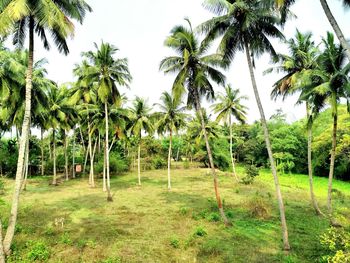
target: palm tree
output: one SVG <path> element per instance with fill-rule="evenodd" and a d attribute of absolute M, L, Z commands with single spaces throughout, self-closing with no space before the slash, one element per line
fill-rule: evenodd
<path fill-rule="evenodd" d="M 168 190 L 171 190 L 171 167 L 172 145 L 172 140 L 173 132 L 178 132 L 179 129 L 185 125 L 185 119 L 186 115 L 182 112 L 186 109 L 180 105 L 182 104 L 180 99 L 174 97 L 167 92 L 163 92 L 161 98 L 161 104 L 157 104 L 161 111 L 156 114 L 156 118 L 160 120 L 156 123 L 157 130 L 159 134 L 163 134 L 165 132 L 169 132 L 169 140 L 168 163 Z"/>
<path fill-rule="evenodd" d="M 303 34 L 297 30 L 295 37 L 286 42 L 289 49 L 289 55 L 279 54 L 276 63 L 279 63 L 279 66 L 273 69 L 268 70 L 269 72 L 273 70 L 277 72 L 284 72 L 286 75 L 276 82 L 271 93 L 271 97 L 276 100 L 280 96 L 284 99 L 289 96 L 306 89 L 307 87 L 306 83 L 311 71 L 317 68 L 317 58 L 319 51 L 312 40 L 312 34 L 310 33 Z M 318 206 L 313 189 L 313 179 L 312 156 L 312 125 L 313 117 L 310 113 L 310 103 L 313 104 L 317 103 L 317 99 L 315 97 L 312 101 L 308 100 L 306 102 L 306 115 L 308 122 L 307 126 L 308 140 L 308 168 L 310 191 L 311 201 L 316 213 L 320 216 L 322 213 Z"/>
<path fill-rule="evenodd" d="M 328 32 L 327 37 L 322 39 L 325 49 L 319 57 L 318 62 L 318 67 L 312 72 L 311 77 L 313 82 L 312 87 L 301 95 L 302 98 L 306 98 L 318 96 L 318 101 L 313 112 L 317 112 L 328 103 L 331 107 L 333 120 L 332 140 L 330 164 L 328 190 L 328 195 L 327 202 L 328 212 L 331 217 L 332 213 L 332 184 L 334 172 L 334 166 L 336 154 L 337 127 L 338 113 L 338 104 L 341 98 L 345 98 L 349 104 L 350 103 L 349 90 L 349 85 L 350 81 L 349 76 L 350 68 L 350 64 L 346 64 L 346 57 L 343 47 L 334 43 L 334 38 L 333 34 Z"/>
<path fill-rule="evenodd" d="M 229 127 L 230 131 L 230 152 L 233 174 L 238 182 L 238 178 L 235 170 L 235 166 L 233 154 L 233 143 L 232 120 L 232 115 L 236 119 L 243 124 L 246 119 L 246 114 L 247 107 L 241 104 L 241 100 L 249 99 L 245 96 L 240 96 L 238 89 L 233 89 L 229 84 L 225 88 L 225 94 L 220 94 L 218 98 L 220 102 L 213 105 L 213 109 L 216 114 L 218 114 L 216 120 L 219 122 L 223 120 L 224 122 L 228 122 Z"/>
<path fill-rule="evenodd" d="M 349 42 L 345 39 L 344 35 L 336 20 L 331 11 L 328 5 L 327 0 L 320 0 L 320 3 L 326 16 L 334 31 L 340 43 L 344 50 L 345 54 L 347 57 L 350 62 L 350 46 Z M 272 0 L 275 2 L 276 6 L 281 12 L 282 16 L 285 20 L 286 16 L 291 5 L 295 3 L 295 0 Z M 342 0 L 343 5 L 346 7 L 350 7 L 350 0 Z"/>
<path fill-rule="evenodd" d="M 186 19 L 189 25 L 189 29 L 181 25 L 175 26 L 171 31 L 171 35 L 165 40 L 165 45 L 175 51 L 176 55 L 163 59 L 160 64 L 160 69 L 166 73 L 177 73 L 172 89 L 174 96 L 181 98 L 187 91 L 187 107 L 194 107 L 196 111 L 201 117 L 201 124 L 206 144 L 211 169 L 214 181 L 214 188 L 219 210 L 225 223 L 228 224 L 223 208 L 221 199 L 218 188 L 218 181 L 216 173 L 211 149 L 207 135 L 205 131 L 205 127 L 203 115 L 201 109 L 201 97 L 206 96 L 207 100 L 214 97 L 214 92 L 211 80 L 218 84 L 223 85 L 225 82 L 225 76 L 215 68 L 222 65 L 222 57 L 218 54 L 204 55 L 209 46 L 208 42 L 199 42 L 193 31 L 190 21 Z"/>
<path fill-rule="evenodd" d="M 108 133 L 109 129 L 108 122 L 108 105 L 115 104 L 120 95 L 117 85 L 123 86 L 127 86 L 132 79 L 128 67 L 128 62 L 126 58 L 119 59 L 115 59 L 114 56 L 118 49 L 111 44 L 102 42 L 99 48 L 95 42 L 96 52 L 90 51 L 82 54 L 88 59 L 91 64 L 87 74 L 87 78 L 90 79 L 97 84 L 97 92 L 99 100 L 104 105 L 105 115 L 105 151 L 106 165 L 107 187 L 107 201 L 113 201 L 110 189 L 109 158 L 109 140 Z"/>
<path fill-rule="evenodd" d="M 96 103 L 97 99 L 97 88 L 94 84 L 93 79 L 89 78 L 88 71 L 90 66 L 85 59 L 80 65 L 76 65 L 74 70 L 74 74 L 78 79 L 71 91 L 71 97 L 68 101 L 73 105 L 80 103 L 80 107 L 86 109 L 85 115 L 87 123 L 88 131 L 87 129 L 88 135 L 88 148 L 86 154 L 90 154 L 90 164 L 89 183 L 91 187 L 95 187 L 94 174 L 93 168 L 94 162 L 92 156 L 92 138 L 90 118 L 89 109 L 89 104 Z M 84 163 L 84 170 L 86 165 Z"/>
<path fill-rule="evenodd" d="M 131 113 L 131 127 L 129 128 L 132 134 L 134 134 L 138 139 L 138 185 L 141 186 L 141 168 L 140 161 L 141 143 L 142 133 L 143 131 L 149 134 L 153 133 L 154 130 L 152 117 L 150 112 L 151 108 L 148 106 L 147 101 L 142 98 L 138 97 L 137 96 L 133 102 L 133 107 L 130 109 Z"/>
<path fill-rule="evenodd" d="M 254 73 L 254 58 L 266 52 L 275 56 L 276 53 L 269 39 L 272 38 L 284 39 L 283 35 L 276 26 L 281 21 L 275 16 L 275 12 L 269 6 L 265 7 L 262 1 L 254 0 L 239 0 L 235 1 L 223 0 L 208 0 L 204 3 L 206 8 L 218 15 L 200 26 L 200 30 L 207 33 L 204 42 L 212 42 L 215 38 L 222 37 L 219 46 L 219 50 L 223 55 L 224 59 L 227 63 L 231 62 L 238 51 L 245 51 L 254 93 L 259 110 L 267 149 L 276 190 L 282 227 L 282 232 L 284 248 L 286 250 L 290 249 L 288 238 L 288 233 L 283 200 L 276 169 L 267 125 L 265 116 L 257 86 Z"/>
<path fill-rule="evenodd" d="M 40 36 L 46 49 L 50 47 L 46 34 L 48 30 L 53 38 L 60 52 L 67 54 L 69 50 L 66 42 L 66 38 L 74 34 L 74 28 L 73 24 L 69 18 L 75 19 L 82 23 L 86 11 L 91 11 L 90 6 L 86 4 L 84 0 L 78 1 L 74 1 L 62 0 L 58 2 L 51 0 L 27 1 L 2 1 L 0 5 L 0 35 L 7 35 L 13 32 L 13 42 L 20 47 L 24 45 L 26 34 L 26 28 L 29 32 L 29 46 L 28 67 L 26 79 L 25 112 L 23 120 L 22 131 L 19 150 L 15 188 L 11 211 L 11 215 L 3 244 L 4 253 L 8 255 L 10 252 L 10 248 L 14 234 L 15 227 L 17 216 L 18 203 L 21 184 L 21 178 L 24 169 L 25 147 L 29 131 L 31 108 L 31 95 L 34 54 L 34 31 Z"/>

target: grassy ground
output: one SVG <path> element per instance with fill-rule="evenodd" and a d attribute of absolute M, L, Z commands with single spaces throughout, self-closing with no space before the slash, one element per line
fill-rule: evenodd
<path fill-rule="evenodd" d="M 277 262 L 316 262 L 323 253 L 318 236 L 328 228 L 327 220 L 316 216 L 310 206 L 308 190 L 308 177 L 303 175 L 285 175 L 280 178 L 284 197 L 292 251 L 287 255 L 281 252 L 281 241 L 280 224 L 272 178 L 268 171 L 263 171 L 253 184 L 248 186 L 236 183 L 228 174 L 220 173 L 220 189 L 224 201 L 226 213 L 232 222 L 232 227 L 226 227 L 219 221 L 214 195 L 211 177 L 207 175 L 207 169 L 175 169 L 173 173 L 173 190 L 167 191 L 166 170 L 148 171 L 142 174 L 142 187 L 136 186 L 137 176 L 135 172 L 131 172 L 126 175 L 113 178 L 112 187 L 114 202 L 106 203 L 106 194 L 101 191 L 101 181 L 98 181 L 98 187 L 94 189 L 88 188 L 87 179 L 70 180 L 56 187 L 48 185 L 49 178 L 35 178 L 30 180 L 27 191 L 22 194 L 17 228 L 10 262 L 29 262 L 39 258 L 46 262 Z M 338 190 L 334 195 L 337 218 L 345 225 L 350 217 L 349 193 L 350 187 L 348 183 L 336 181 L 333 186 Z M 327 179 L 315 178 L 316 195 L 324 211 L 326 203 Z M 5 181 L 6 186 L 4 203 L 0 203 L 0 214 L 5 223 L 9 212 L 9 203 L 13 181 Z M 63 226 L 54 222 L 64 217 Z M 237 170 L 242 176 L 242 169 Z"/>

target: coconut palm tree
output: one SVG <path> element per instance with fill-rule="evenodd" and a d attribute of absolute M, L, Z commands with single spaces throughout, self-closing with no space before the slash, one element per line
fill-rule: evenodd
<path fill-rule="evenodd" d="M 183 107 L 180 99 L 173 96 L 167 92 L 163 92 L 161 98 L 161 104 L 157 104 L 161 111 L 156 113 L 155 115 L 158 120 L 155 126 L 159 134 L 163 134 L 165 132 L 169 132 L 169 140 L 168 163 L 168 190 L 171 190 L 171 167 L 172 145 L 172 140 L 173 132 L 178 132 L 181 127 L 185 126 L 185 122 L 186 114 L 184 113 L 185 107 Z"/>
<path fill-rule="evenodd" d="M 87 58 L 90 66 L 86 77 L 96 83 L 99 102 L 104 105 L 105 115 L 105 145 L 106 165 L 107 187 L 108 196 L 107 197 L 107 201 L 113 201 L 110 189 L 109 158 L 109 138 L 108 134 L 109 128 L 108 117 L 109 115 L 107 106 L 115 104 L 120 95 L 117 85 L 129 87 L 128 86 L 132 78 L 128 68 L 128 62 L 126 58 L 119 59 L 113 58 L 118 49 L 111 44 L 102 42 L 99 48 L 95 42 L 96 52 L 90 51 L 82 54 Z"/>
<path fill-rule="evenodd" d="M 232 119 L 233 116 L 237 120 L 243 124 L 246 119 L 246 114 L 247 107 L 241 104 L 241 101 L 248 99 L 246 96 L 240 96 L 238 89 L 233 89 L 229 84 L 225 88 L 225 93 L 218 95 L 219 102 L 213 105 L 214 112 L 218 115 L 216 119 L 218 122 L 222 121 L 227 122 L 230 130 L 230 152 L 233 174 L 238 182 L 238 178 L 235 170 L 235 166 L 232 147 L 233 143 Z"/>
<path fill-rule="evenodd" d="M 284 39 L 283 35 L 276 26 L 280 21 L 272 8 L 264 5 L 262 1 L 254 0 L 238 0 L 234 1 L 224 0 L 206 0 L 204 6 L 218 16 L 200 25 L 200 30 L 207 33 L 204 42 L 211 42 L 215 39 L 220 37 L 219 51 L 223 54 L 224 60 L 228 63 L 232 62 L 235 56 L 238 51 L 245 51 L 254 93 L 257 104 L 260 114 L 264 135 L 272 172 L 276 189 L 282 227 L 282 232 L 284 248 L 286 250 L 290 249 L 288 238 L 288 232 L 282 195 L 272 150 L 268 128 L 254 73 L 254 68 L 255 58 L 266 52 L 273 55 L 277 55 L 269 39 L 272 38 Z"/>
<path fill-rule="evenodd" d="M 283 100 L 288 96 L 295 94 L 296 92 L 300 92 L 307 88 L 308 84 L 307 83 L 311 73 L 317 66 L 317 58 L 319 54 L 319 51 L 312 39 L 312 34 L 310 33 L 303 34 L 297 30 L 294 38 L 289 39 L 286 43 L 288 45 L 289 53 L 288 55 L 284 54 L 278 54 L 278 59 L 274 62 L 280 65 L 267 71 L 269 72 L 274 71 L 278 73 L 282 72 L 286 74 L 274 84 L 273 89 L 271 93 L 271 97 L 276 100 L 280 96 Z M 308 140 L 308 167 L 309 181 L 311 201 L 316 213 L 320 216 L 322 213 L 318 206 L 313 189 L 313 179 L 312 156 L 312 123 L 314 115 L 310 115 L 310 103 L 314 105 L 318 101 L 315 97 L 312 101 L 306 99 L 306 115 L 308 122 L 307 126 Z M 312 106 L 315 110 L 318 107 Z"/>
<path fill-rule="evenodd" d="M 34 32 L 36 32 L 42 40 L 45 48 L 49 49 L 49 43 L 47 37 L 48 31 L 52 36 L 59 51 L 67 54 L 69 50 L 66 42 L 66 38 L 73 35 L 74 31 L 74 27 L 70 18 L 83 22 L 86 11 L 91 11 L 90 6 L 86 4 L 84 0 L 78 1 L 74 1 L 62 0 L 58 2 L 53 0 L 45 1 L 47 0 L 31 1 L 26 0 L 22 1 L 2 1 L 0 4 L 0 35 L 6 35 L 13 33 L 13 42 L 18 46 L 23 47 L 27 29 L 29 34 L 29 43 L 28 68 L 26 78 L 25 112 L 23 120 L 22 133 L 20 143 L 16 176 L 16 180 L 11 211 L 11 215 L 3 244 L 5 254 L 9 254 L 14 233 L 17 216 L 18 203 L 21 184 L 21 177 L 23 173 L 24 165 L 26 142 L 29 135 L 29 131 L 31 108 L 31 95 L 34 53 Z"/>
<path fill-rule="evenodd" d="M 346 55 L 349 61 L 350 61 L 350 45 L 348 41 L 346 40 L 344 35 L 341 29 L 338 24 L 336 19 L 332 13 L 327 2 L 327 0 L 320 0 L 320 3 L 325 14 L 335 33 L 340 43 L 343 48 Z M 291 5 L 295 3 L 296 0 L 272 0 L 275 2 L 275 6 L 281 11 L 282 17 L 285 21 L 288 11 Z M 350 0 L 342 0 L 344 7 L 350 7 Z M 271 5 L 271 0 L 267 0 L 268 1 Z"/>
<path fill-rule="evenodd" d="M 209 42 L 200 42 L 193 31 L 190 21 L 186 19 L 189 26 L 188 28 L 181 25 L 175 26 L 171 31 L 171 35 L 165 40 L 165 45 L 175 51 L 177 55 L 167 57 L 160 62 L 160 70 L 163 70 L 166 74 L 171 73 L 177 73 L 173 84 L 172 91 L 175 97 L 182 98 L 187 92 L 187 106 L 190 108 L 194 107 L 196 111 L 201 117 L 201 124 L 204 134 L 212 174 L 214 181 L 214 188 L 219 210 L 225 224 L 229 224 L 223 209 L 221 198 L 218 189 L 218 181 L 215 169 L 211 148 L 205 130 L 205 125 L 203 115 L 201 109 L 201 99 L 204 95 L 208 99 L 214 98 L 214 90 L 211 81 L 221 85 L 225 84 L 225 76 L 216 68 L 222 65 L 222 57 L 218 54 L 204 55 L 209 47 Z"/>
<path fill-rule="evenodd" d="M 140 160 L 141 144 L 142 132 L 145 132 L 151 135 L 154 131 L 154 127 L 153 120 L 151 113 L 151 109 L 148 104 L 146 100 L 137 96 L 133 102 L 133 107 L 130 109 L 131 113 L 131 125 L 129 129 L 132 134 L 138 138 L 138 185 L 141 186 L 141 169 Z"/>
<path fill-rule="evenodd" d="M 342 98 L 346 99 L 349 104 L 350 102 L 349 92 L 350 88 L 350 80 L 349 76 L 350 68 L 350 64 L 346 64 L 346 58 L 345 51 L 342 46 L 334 43 L 334 38 L 333 34 L 328 32 L 327 37 L 322 39 L 323 44 L 325 49 L 319 57 L 317 62 L 318 66 L 311 74 L 312 81 L 313 81 L 311 89 L 304 91 L 300 98 L 306 98 L 318 96 L 318 101 L 315 107 L 314 112 L 319 110 L 326 105 L 329 104 L 331 108 L 333 120 L 332 141 L 330 163 L 327 204 L 329 216 L 332 216 L 332 184 L 334 172 L 334 166 L 336 154 L 337 127 L 338 113 L 338 104 Z"/>

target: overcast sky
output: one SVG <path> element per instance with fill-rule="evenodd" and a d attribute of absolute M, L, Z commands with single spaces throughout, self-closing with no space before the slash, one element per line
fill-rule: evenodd
<path fill-rule="evenodd" d="M 46 57 L 49 62 L 48 66 L 49 78 L 60 83 L 68 82 L 73 80 L 72 71 L 74 64 L 81 62 L 81 52 L 94 49 L 93 42 L 99 43 L 103 40 L 117 46 L 120 50 L 118 56 L 129 58 L 129 65 L 133 78 L 130 90 L 122 89 L 130 100 L 136 95 L 148 98 L 150 103 L 156 103 L 164 90 L 170 91 L 174 75 L 166 76 L 158 70 L 161 59 L 173 53 L 162 44 L 174 25 L 184 23 L 183 18 L 188 16 L 194 26 L 214 16 L 202 7 L 203 0 L 140 0 L 136 1 L 114 0 L 85 0 L 93 7 L 93 12 L 87 15 L 83 25 L 76 25 L 76 30 L 74 38 L 69 40 L 70 54 L 66 56 L 59 54 L 53 46 L 50 52 L 44 51 L 41 44 L 37 39 L 35 49 L 35 59 Z M 332 30 L 318 0 L 298 0 L 292 10 L 298 17 L 288 22 L 284 30 L 287 39 L 294 36 L 296 27 L 302 32 L 312 31 L 317 43 L 327 32 Z M 268 56 L 262 56 L 256 63 L 256 76 L 258 86 L 267 117 L 274 113 L 276 109 L 283 108 L 287 114 L 290 121 L 300 118 L 304 115 L 304 108 L 294 107 L 295 99 L 290 99 L 286 102 L 279 101 L 275 102 L 271 101 L 269 96 L 272 85 L 279 77 L 275 73 L 265 76 L 261 73 L 270 66 Z M 247 95 L 250 99 L 246 103 L 249 108 L 249 122 L 260 118 L 253 95 L 245 54 L 238 54 L 227 74 L 227 81 L 241 90 L 242 95 Z M 350 38 L 349 10 L 345 11 L 340 0 L 328 0 L 330 7 L 346 37 Z M 274 45 L 277 52 L 285 52 L 286 48 L 283 44 L 275 41 Z M 217 91 L 222 91 L 222 88 L 217 88 Z"/>

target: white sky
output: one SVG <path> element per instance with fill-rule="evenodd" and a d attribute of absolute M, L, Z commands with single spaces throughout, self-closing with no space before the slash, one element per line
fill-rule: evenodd
<path fill-rule="evenodd" d="M 76 25 L 75 39 L 69 40 L 70 54 L 65 56 L 58 53 L 53 44 L 50 52 L 44 51 L 38 38 L 36 42 L 35 51 L 35 58 L 46 57 L 49 62 L 48 69 L 50 78 L 59 83 L 73 81 L 72 71 L 74 64 L 81 61 L 81 51 L 94 50 L 93 41 L 99 44 L 102 40 L 117 46 L 120 50 L 118 56 L 129 58 L 129 65 L 133 78 L 130 90 L 122 89 L 130 100 L 136 95 L 148 98 L 150 103 L 156 103 L 164 90 L 170 91 L 174 75 L 165 76 L 162 72 L 158 71 L 159 63 L 163 57 L 173 54 L 171 50 L 162 45 L 171 28 L 175 25 L 184 23 L 183 17 L 189 17 L 194 27 L 214 16 L 202 7 L 202 0 L 140 0 L 136 1 L 116 0 L 85 0 L 93 7 L 93 12 L 87 15 L 83 25 Z M 287 39 L 294 36 L 296 27 L 302 32 L 312 31 L 317 43 L 327 32 L 332 30 L 318 0 L 300 0 L 291 8 L 298 18 L 288 22 L 284 30 Z M 267 118 L 277 109 L 282 107 L 287 114 L 290 121 L 300 118 L 304 115 L 304 107 L 294 107 L 295 99 L 291 98 L 284 102 L 279 101 L 275 102 L 271 101 L 269 96 L 272 85 L 279 77 L 274 73 L 264 77 L 262 72 L 270 66 L 268 56 L 264 56 L 256 61 L 256 76 L 258 86 Z M 227 81 L 241 90 L 242 95 L 248 95 L 250 99 L 246 103 L 250 110 L 248 116 L 249 122 L 260 118 L 253 95 L 245 54 L 238 54 L 227 74 Z M 350 11 L 344 10 L 340 0 L 328 0 L 330 7 L 346 37 L 350 39 L 350 22 L 346 17 Z M 286 52 L 285 46 L 278 42 L 274 42 L 275 49 L 279 52 Z M 216 90 L 221 91 L 222 87 Z"/>

